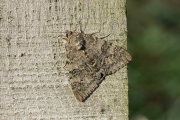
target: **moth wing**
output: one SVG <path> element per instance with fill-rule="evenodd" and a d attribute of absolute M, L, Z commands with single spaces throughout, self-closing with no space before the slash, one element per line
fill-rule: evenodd
<path fill-rule="evenodd" d="M 89 76 L 89 79 L 87 79 L 87 77 L 83 79 L 83 80 L 78 77 L 78 78 L 75 77 L 70 80 L 71 82 L 72 80 L 71 84 L 71 87 L 74 94 L 74 95 L 78 101 L 82 102 L 86 100 L 86 97 L 87 99 L 99 85 L 99 81 L 94 79 Z"/>

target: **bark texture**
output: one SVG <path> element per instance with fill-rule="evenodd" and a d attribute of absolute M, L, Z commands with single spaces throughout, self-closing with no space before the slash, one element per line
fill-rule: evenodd
<path fill-rule="evenodd" d="M 126 44 L 127 30 L 125 8 L 126 0 L 56 0 L 0 0 L 0 80 L 0 119 L 5 120 L 9 119 L 16 120 L 24 119 L 31 120 L 36 119 L 38 120 L 43 119 L 81 120 L 128 120 L 128 90 L 127 71 L 126 67 L 122 69 L 115 74 L 109 76 L 103 81 L 98 89 L 84 103 L 78 102 L 74 96 L 68 81 L 68 76 L 67 72 L 64 68 L 66 60 L 65 40 L 61 39 L 65 36 L 65 30 L 77 31 L 80 32 L 78 21 L 81 21 L 84 32 L 87 33 L 99 32 L 97 36 L 102 37 L 110 34 L 110 36 L 104 39 L 125 48 L 126 48 Z"/>

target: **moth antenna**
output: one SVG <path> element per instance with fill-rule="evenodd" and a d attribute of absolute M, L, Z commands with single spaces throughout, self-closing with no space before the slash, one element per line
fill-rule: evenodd
<path fill-rule="evenodd" d="M 107 34 L 109 35 L 99 38 L 99 39 L 103 39 L 109 36 L 111 34 Z"/>
<path fill-rule="evenodd" d="M 92 33 L 89 35 L 93 35 L 99 33 L 100 31 Z"/>

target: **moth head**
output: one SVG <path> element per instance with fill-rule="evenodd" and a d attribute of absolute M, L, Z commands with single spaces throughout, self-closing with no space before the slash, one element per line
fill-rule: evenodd
<path fill-rule="evenodd" d="M 66 36 L 67 38 L 73 34 L 73 32 L 71 31 L 66 30 Z"/>
<path fill-rule="evenodd" d="M 84 50 L 85 48 L 85 41 L 83 35 L 83 33 L 79 33 L 70 31 L 66 31 L 66 36 L 68 39 L 69 44 L 70 44 L 76 48 L 78 50 Z"/>
<path fill-rule="evenodd" d="M 84 37 L 82 33 L 78 33 L 76 36 L 75 43 L 77 50 L 84 50 L 85 48 L 85 42 Z"/>

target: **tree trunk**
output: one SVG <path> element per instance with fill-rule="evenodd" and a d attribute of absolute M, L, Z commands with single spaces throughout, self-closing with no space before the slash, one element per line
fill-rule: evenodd
<path fill-rule="evenodd" d="M 62 37 L 65 37 L 65 31 L 70 30 L 80 32 L 78 21 L 81 21 L 83 31 L 86 33 L 100 32 L 95 35 L 98 37 L 102 37 L 110 34 L 110 36 L 104 39 L 125 48 L 126 48 L 126 42 L 127 32 L 125 8 L 126 0 L 44 0 L 1 0 L 0 9 L 0 84 L 0 94 L 0 119 L 5 120 L 12 119 L 17 120 L 22 119 L 26 120 L 37 119 L 43 119 L 84 120 L 128 120 L 128 92 L 127 69 L 125 67 L 114 74 L 108 77 L 103 81 L 98 89 L 84 102 L 78 102 L 74 96 L 68 81 L 68 75 L 64 67 L 66 60 L 66 56 L 65 43 Z"/>

